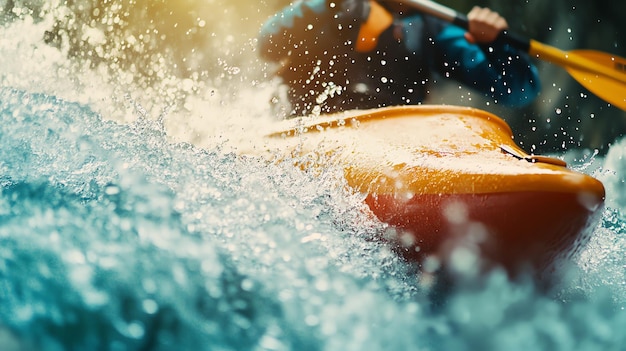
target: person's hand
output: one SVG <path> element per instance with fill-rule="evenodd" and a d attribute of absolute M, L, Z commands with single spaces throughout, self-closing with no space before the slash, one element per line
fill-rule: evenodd
<path fill-rule="evenodd" d="M 505 19 L 497 13 L 487 8 L 483 8 L 476 6 L 468 13 L 467 17 L 469 22 L 469 29 L 465 36 L 469 42 L 474 43 L 488 44 L 494 41 L 502 31 L 508 29 L 508 25 Z"/>

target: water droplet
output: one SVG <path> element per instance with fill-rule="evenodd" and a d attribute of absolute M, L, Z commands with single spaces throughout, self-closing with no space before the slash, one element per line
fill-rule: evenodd
<path fill-rule="evenodd" d="M 157 312 L 158 308 L 158 304 L 154 300 L 150 299 L 145 299 L 142 303 L 143 310 L 148 314 L 153 314 Z"/>
<path fill-rule="evenodd" d="M 133 322 L 128 325 L 127 330 L 128 334 L 131 338 L 138 339 L 142 338 L 144 335 L 144 326 L 139 322 Z"/>
<path fill-rule="evenodd" d="M 252 280 L 248 279 L 243 279 L 241 283 L 241 288 L 245 291 L 252 291 L 252 290 L 254 286 L 254 282 Z"/>

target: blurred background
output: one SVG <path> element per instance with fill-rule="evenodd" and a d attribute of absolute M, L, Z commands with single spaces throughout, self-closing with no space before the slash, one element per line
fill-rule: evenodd
<path fill-rule="evenodd" d="M 283 0 L 246 1 L 242 0 L 84 0 L 48 1 L 0 0 L 1 20 L 4 26 L 17 21 L 45 22 L 40 34 L 43 44 L 57 49 L 71 61 L 74 70 L 107 75 L 113 84 L 120 86 L 132 85 L 141 87 L 148 96 L 172 106 L 185 106 L 184 100 L 191 95 L 205 94 L 219 87 L 222 95 L 236 100 L 242 87 L 260 86 L 271 77 L 270 69 L 258 59 L 255 49 L 255 36 L 262 23 L 275 12 L 291 2 Z M 451 83 L 440 83 L 429 102 L 476 106 L 501 116 L 512 126 L 516 139 L 528 152 L 549 153 L 578 148 L 598 149 L 601 154 L 626 132 L 626 113 L 610 106 L 584 89 L 560 67 L 537 61 L 542 79 L 543 91 L 538 100 L 528 108 L 512 110 L 488 103 Z M 475 5 L 490 7 L 504 15 L 513 31 L 565 50 L 584 48 L 626 56 L 626 45 L 621 39 L 626 30 L 626 25 L 621 17 L 626 13 L 626 2 L 573 0 L 511 0 L 507 1 L 485 0 L 441 0 L 442 4 L 466 13 Z"/>

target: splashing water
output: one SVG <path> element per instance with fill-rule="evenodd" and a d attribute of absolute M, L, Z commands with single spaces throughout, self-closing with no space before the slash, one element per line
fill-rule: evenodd
<path fill-rule="evenodd" d="M 274 117 L 267 106 L 271 87 L 249 82 L 236 65 L 225 59 L 216 65 L 227 75 L 209 82 L 171 75 L 166 86 L 117 79 L 131 74 L 122 67 L 104 71 L 78 64 L 61 50 L 43 42 L 42 34 L 55 26 L 52 17 L 23 16 L 1 28 L 0 52 L 4 60 L 0 75 L 0 344 L 3 350 L 526 350 L 578 350 L 621 349 L 626 342 L 623 330 L 626 325 L 626 239 L 624 184 L 626 143 L 617 142 L 603 159 L 586 153 L 569 161 L 604 181 L 608 196 L 603 220 L 589 244 L 553 293 L 539 292 L 531 282 L 512 282 L 497 270 L 476 286 L 461 287 L 437 306 L 417 267 L 400 259 L 385 244 L 373 239 L 388 228 L 370 216 L 360 196 L 347 188 L 339 170 L 325 169 L 315 177 L 286 163 L 270 164 L 255 158 L 238 156 L 228 141 L 253 132 Z M 69 10 L 59 5 L 54 11 Z"/>

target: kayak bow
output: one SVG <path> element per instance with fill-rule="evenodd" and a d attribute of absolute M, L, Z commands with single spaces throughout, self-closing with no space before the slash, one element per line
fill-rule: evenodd
<path fill-rule="evenodd" d="M 326 164 L 300 164 L 301 167 L 342 167 L 348 184 L 356 190 L 366 194 L 366 202 L 373 213 L 382 221 L 397 229 L 398 235 L 392 239 L 408 257 L 421 259 L 433 255 L 446 259 L 459 247 L 475 250 L 486 262 L 504 266 L 512 273 L 526 266 L 542 269 L 575 252 L 588 241 L 589 235 L 599 218 L 605 195 L 603 184 L 590 176 L 568 169 L 561 159 L 529 155 L 514 143 L 510 127 L 500 118 L 487 112 L 471 108 L 447 106 L 402 106 L 347 113 L 321 117 L 307 123 L 305 119 L 301 119 L 297 128 L 279 128 L 264 139 L 265 149 L 273 155 L 316 154 L 333 156 L 318 158 L 328 160 Z"/>

